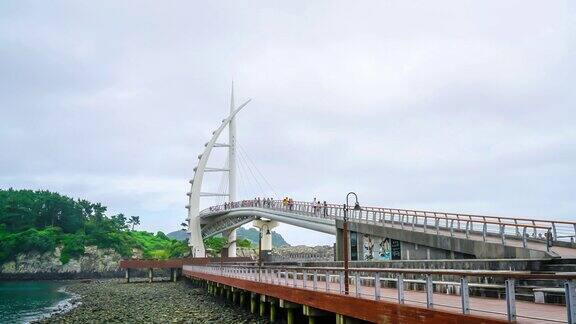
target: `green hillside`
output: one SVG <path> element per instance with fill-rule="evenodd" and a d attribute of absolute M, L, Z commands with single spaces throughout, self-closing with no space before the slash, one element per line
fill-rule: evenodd
<path fill-rule="evenodd" d="M 85 246 L 94 246 L 113 249 L 123 256 L 128 257 L 132 256 L 133 249 L 141 250 L 145 258 L 161 258 L 180 257 L 188 254 L 189 248 L 185 243 L 168 238 L 163 232 L 152 233 L 134 230 L 135 226 L 139 225 L 139 217 L 135 216 L 128 218 L 124 214 L 106 215 L 107 208 L 99 203 L 94 203 L 81 199 L 74 199 L 54 192 L 46 191 L 18 190 L 9 189 L 5 190 L 0 189 L 0 263 L 13 259 L 17 254 L 35 251 L 42 253 L 52 251 L 58 246 L 62 246 L 61 261 L 66 264 L 71 258 L 78 257 L 84 253 Z"/>

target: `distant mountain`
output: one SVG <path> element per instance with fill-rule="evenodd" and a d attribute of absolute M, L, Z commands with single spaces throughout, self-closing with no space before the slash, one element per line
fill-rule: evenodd
<path fill-rule="evenodd" d="M 258 245 L 259 239 L 259 231 L 255 228 L 246 229 L 240 226 L 237 230 L 237 238 L 243 238 L 247 239 L 251 241 L 256 245 Z M 286 246 L 290 246 L 279 233 L 272 231 L 272 243 L 274 247 Z"/>
<path fill-rule="evenodd" d="M 244 238 L 250 240 L 254 245 L 258 246 L 259 236 L 259 231 L 254 228 L 246 229 L 240 226 L 237 230 L 237 238 Z M 279 233 L 272 231 L 272 243 L 274 247 L 290 246 Z M 187 234 L 185 230 L 179 230 L 166 234 L 169 238 L 178 240 L 183 241 L 187 239 Z"/>
<path fill-rule="evenodd" d="M 183 241 L 187 240 L 187 236 L 188 236 L 185 230 L 180 230 L 172 232 L 171 232 L 167 234 L 168 237 L 179 241 Z"/>

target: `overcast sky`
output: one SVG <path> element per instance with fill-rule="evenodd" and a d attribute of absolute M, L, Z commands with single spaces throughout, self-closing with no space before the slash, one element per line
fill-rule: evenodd
<path fill-rule="evenodd" d="M 140 215 L 143 229 L 174 231 L 186 217 L 188 182 L 206 142 L 228 112 L 231 80 L 235 81 L 237 101 L 254 99 L 238 117 L 238 139 L 246 154 L 239 192 L 241 199 L 263 194 L 342 203 L 348 190 L 356 190 L 363 205 L 576 220 L 576 10 L 574 1 L 201 1 L 13 1 L 0 1 L 0 187 L 47 189 L 105 204 L 113 214 Z M 333 237 L 282 225 L 278 230 L 290 244 L 331 243 Z M 267 180 L 252 181 L 247 161 L 251 160 Z M 206 188 L 218 187 L 218 177 L 206 178 Z M 222 166 L 222 155 L 214 154 L 213 166 Z"/>

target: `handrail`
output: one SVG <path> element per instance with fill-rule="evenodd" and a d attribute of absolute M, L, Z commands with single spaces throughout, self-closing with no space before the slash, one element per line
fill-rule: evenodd
<path fill-rule="evenodd" d="M 376 273 L 415 274 L 448 275 L 458 276 L 481 277 L 495 277 L 504 278 L 527 279 L 545 279 L 552 280 L 556 279 L 567 280 L 576 280 L 576 273 L 571 272 L 561 273 L 533 273 L 529 271 L 487 270 L 461 270 L 439 269 L 418 269 L 396 268 L 363 268 L 351 267 L 348 271 L 359 272 Z M 209 263 L 205 266 L 211 266 L 232 268 L 236 268 L 240 267 L 250 269 L 265 269 L 302 270 L 333 271 L 345 271 L 344 267 L 318 267 L 296 266 L 288 266 L 266 265 L 261 266 L 255 265 L 222 264 L 218 263 Z"/>
<path fill-rule="evenodd" d="M 324 290 L 328 293 L 335 293 L 376 300 L 389 299 L 395 300 L 400 304 L 407 302 L 419 303 L 429 309 L 440 306 L 458 309 L 464 314 L 468 314 L 472 311 L 505 316 L 510 322 L 514 322 L 519 318 L 534 319 L 544 322 L 562 322 L 563 318 L 544 318 L 530 313 L 516 312 L 516 288 L 526 288 L 524 284 L 516 284 L 520 280 L 549 280 L 554 286 L 561 280 L 566 302 L 566 317 L 569 323 L 576 323 L 576 302 L 573 298 L 576 294 L 576 273 L 532 273 L 525 271 L 495 271 L 428 269 L 366 268 L 318 267 L 253 265 L 241 264 L 219 264 L 211 263 L 204 266 L 184 265 L 183 270 L 191 275 L 204 273 L 222 277 L 228 277 L 268 284 L 314 290 Z M 486 287 L 487 285 L 505 289 L 505 302 L 506 310 L 502 312 L 495 311 L 493 307 L 481 308 L 477 305 L 471 307 L 470 289 L 476 287 Z M 416 289 L 403 283 L 424 284 L 425 301 L 413 299 L 405 294 L 405 290 Z M 446 294 L 459 294 L 459 303 L 449 304 L 435 302 L 435 295 L 445 292 L 436 290 L 435 286 L 446 290 Z M 497 284 L 482 283 L 482 278 L 496 278 L 505 279 Z M 384 289 L 396 289 L 395 297 L 389 293 L 382 294 L 382 282 L 385 282 Z M 479 277 L 478 283 L 468 279 Z M 391 288 L 387 283 L 391 281 L 395 282 Z M 447 280 L 443 276 L 456 276 Z M 418 275 L 422 278 L 412 277 L 407 275 Z M 439 280 L 432 280 L 435 275 Z M 389 276 L 380 276 L 385 273 Z M 345 276 L 346 272 L 351 275 Z"/>
<path fill-rule="evenodd" d="M 471 233 L 477 233 L 482 235 L 482 239 L 486 241 L 487 236 L 492 236 L 500 237 L 504 245 L 507 238 L 522 240 L 522 247 L 527 247 L 527 242 L 535 240 L 546 243 L 547 251 L 553 242 L 569 242 L 573 243 L 576 238 L 576 222 L 562 222 L 535 220 L 519 219 L 503 217 L 421 211 L 372 207 L 364 207 L 358 213 L 349 206 L 349 220 L 370 223 L 389 223 L 394 227 L 397 223 L 401 228 L 410 227 L 414 230 L 416 226 L 424 231 L 433 230 L 438 234 L 440 229 L 450 231 L 450 236 L 454 236 L 456 232 L 465 233 L 467 239 Z M 201 215 L 224 211 L 233 208 L 242 208 L 247 207 L 279 210 L 321 218 L 334 219 L 342 219 L 344 206 L 335 204 L 315 204 L 308 202 L 293 201 L 288 205 L 279 200 L 256 200 L 252 199 L 228 203 L 210 207 L 201 211 Z M 566 227 L 566 223 L 574 226 Z"/>

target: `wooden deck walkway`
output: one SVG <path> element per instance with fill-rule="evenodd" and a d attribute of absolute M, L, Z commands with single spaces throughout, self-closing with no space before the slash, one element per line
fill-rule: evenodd
<path fill-rule="evenodd" d="M 426 297 L 425 292 L 409 290 L 404 291 L 405 302 L 403 306 L 398 304 L 398 291 L 394 288 L 380 288 L 380 301 L 375 301 L 374 287 L 363 286 L 351 284 L 349 288 L 349 296 L 344 297 L 371 301 L 385 304 L 389 307 L 393 305 L 431 311 L 436 311 L 445 314 L 452 314 L 456 319 L 462 316 L 460 296 L 437 293 L 433 294 L 434 305 L 433 310 L 426 308 Z M 341 288 L 339 282 L 332 282 L 318 281 L 314 290 L 313 280 L 306 280 L 306 284 L 301 278 L 295 279 L 281 277 L 279 281 L 277 275 L 262 274 L 259 281 L 257 276 L 246 274 L 229 274 L 225 275 L 202 273 L 187 270 L 184 266 L 184 276 L 213 280 L 225 284 L 244 282 L 249 283 L 256 283 L 266 286 L 269 291 L 278 288 L 282 289 L 291 288 L 307 291 L 311 294 L 319 293 L 331 296 L 345 296 L 341 292 Z M 539 304 L 522 301 L 516 301 L 517 323 L 567 323 L 566 307 L 561 305 Z M 470 297 L 470 324 L 473 319 L 479 319 L 492 320 L 496 322 L 507 321 L 506 312 L 506 301 L 502 299 Z"/>

